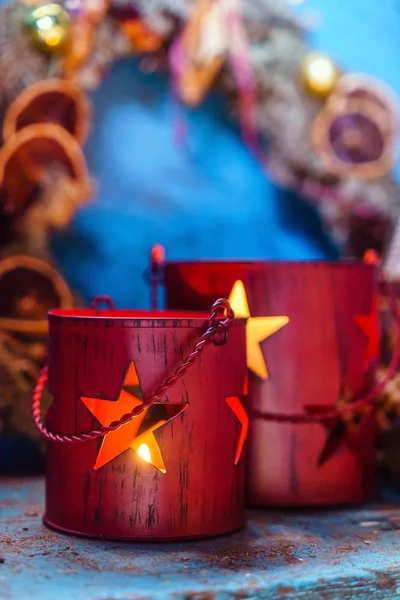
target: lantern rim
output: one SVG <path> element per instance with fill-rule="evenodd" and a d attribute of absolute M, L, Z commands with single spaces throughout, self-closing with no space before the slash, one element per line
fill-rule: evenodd
<path fill-rule="evenodd" d="M 360 259 L 350 258 L 346 259 L 311 259 L 297 260 L 275 259 L 223 259 L 191 260 L 173 261 L 165 260 L 164 267 L 175 266 L 202 266 L 206 267 L 211 266 L 242 266 L 251 267 L 278 266 L 307 267 L 311 265 L 326 266 L 335 268 L 360 267 L 376 268 L 376 265 L 367 263 Z"/>
<path fill-rule="evenodd" d="M 209 323 L 209 313 L 202 311 L 166 310 L 107 309 L 97 309 L 89 308 L 61 309 L 57 308 L 49 311 L 48 316 L 50 322 L 56 321 L 61 322 L 75 322 L 89 321 L 98 324 L 110 322 L 115 326 L 148 327 L 207 327 Z M 247 319 L 239 317 L 233 319 L 232 326 L 245 326 Z"/>

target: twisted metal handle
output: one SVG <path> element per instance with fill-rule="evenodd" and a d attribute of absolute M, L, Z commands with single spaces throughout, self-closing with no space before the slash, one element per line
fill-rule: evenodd
<path fill-rule="evenodd" d="M 150 407 L 180 380 L 201 354 L 207 344 L 211 342 L 218 346 L 226 343 L 228 339 L 228 330 L 234 318 L 234 313 L 227 299 L 219 299 L 211 306 L 208 327 L 195 346 L 193 350 L 171 376 L 168 377 L 163 385 L 159 386 L 149 398 L 143 400 L 142 404 L 137 406 L 131 411 L 109 425 L 83 433 L 65 435 L 52 432 L 44 425 L 41 415 L 41 397 L 48 378 L 48 366 L 44 367 L 40 374 L 32 396 L 32 414 L 35 425 L 41 434 L 48 440 L 59 443 L 74 443 L 94 440 L 118 429 Z"/>

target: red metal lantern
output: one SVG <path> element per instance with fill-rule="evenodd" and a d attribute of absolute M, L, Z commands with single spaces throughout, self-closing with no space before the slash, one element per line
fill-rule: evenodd
<path fill-rule="evenodd" d="M 383 287 L 381 291 L 380 306 L 380 314 L 382 326 L 382 357 L 379 372 L 379 377 L 383 377 L 390 368 L 391 358 L 396 351 L 396 347 L 400 344 L 399 330 L 392 318 L 393 308 L 391 306 L 395 300 L 397 307 L 397 311 L 400 312 L 400 281 L 396 280 L 391 282 L 392 295 L 388 295 L 388 290 Z M 400 417 L 400 365 L 397 365 L 397 371 L 382 392 L 381 397 L 382 403 L 378 410 L 377 419 L 379 428 L 381 432 L 387 431 L 392 427 L 396 425 Z M 383 458 L 385 463 L 397 460 L 397 454 L 387 455 Z"/>
<path fill-rule="evenodd" d="M 247 498 L 250 505 L 325 505 L 365 501 L 376 494 L 374 438 L 375 424 L 373 408 L 371 404 L 375 362 L 379 353 L 377 266 L 350 261 L 324 262 L 276 262 L 221 262 L 165 263 L 166 300 L 168 308 L 204 309 L 212 300 L 221 295 L 229 296 L 237 316 L 247 315 L 247 355 L 249 370 L 248 407 L 250 415 L 247 486 Z M 358 399 L 353 412 L 352 402 Z"/>
<path fill-rule="evenodd" d="M 39 382 L 33 400 L 35 422 L 48 439 L 45 524 L 60 530 L 81 535 L 113 539 L 165 540 L 219 535 L 240 528 L 244 523 L 244 461 L 241 455 L 247 430 L 246 416 L 240 397 L 244 391 L 246 375 L 245 352 L 245 320 L 213 316 L 181 312 L 145 312 L 108 309 L 58 310 L 49 312 L 49 389 L 54 398 L 44 426 L 41 421 L 38 403 L 45 373 Z"/>

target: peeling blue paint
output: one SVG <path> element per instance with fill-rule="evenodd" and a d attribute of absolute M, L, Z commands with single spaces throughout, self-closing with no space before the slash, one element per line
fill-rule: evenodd
<path fill-rule="evenodd" d="M 136 599 L 173 600 L 238 600 L 242 599 L 341 600 L 397 600 L 400 596 L 400 512 L 398 495 L 388 501 L 362 508 L 335 510 L 316 510 L 312 512 L 252 511 L 248 513 L 248 524 L 245 530 L 234 535 L 209 541 L 162 545 L 118 543 L 87 540 L 61 535 L 46 529 L 41 523 L 44 485 L 41 479 L 0 481 L 0 558 L 0 600 L 71 600 L 132 600 Z"/>

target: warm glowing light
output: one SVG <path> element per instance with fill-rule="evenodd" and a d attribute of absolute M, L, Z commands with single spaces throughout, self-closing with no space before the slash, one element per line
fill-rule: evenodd
<path fill-rule="evenodd" d="M 54 25 L 54 21 L 52 17 L 51 16 L 45 15 L 37 20 L 36 25 L 38 28 L 44 31 L 46 30 L 50 30 Z"/>
<path fill-rule="evenodd" d="M 247 367 L 262 379 L 268 379 L 268 372 L 261 348 L 260 343 L 272 335 L 287 324 L 290 319 L 286 316 L 279 316 L 251 317 L 245 288 L 243 282 L 239 280 L 235 282 L 229 297 L 229 301 L 237 317 L 243 317 L 248 318 L 246 329 Z"/>
<path fill-rule="evenodd" d="M 53 30 L 47 34 L 46 35 L 45 37 L 47 45 L 52 46 L 58 46 L 62 39 L 62 32 L 58 26 L 55 26 Z"/>
<path fill-rule="evenodd" d="M 101 468 L 129 448 L 138 453 L 141 458 L 163 473 L 167 473 L 161 452 L 154 434 L 155 431 L 186 409 L 187 405 L 169 403 L 162 408 L 160 403 L 156 403 L 151 407 L 147 409 L 137 416 L 114 431 L 107 433 L 104 437 L 94 466 L 95 470 Z M 143 403 L 143 397 L 138 376 L 133 360 L 129 365 L 123 381 L 121 389 L 117 399 L 112 400 L 88 397 L 81 397 L 81 400 L 96 419 L 104 426 L 108 426 Z M 163 418 L 157 418 L 157 413 L 161 409 L 163 413 Z"/>
<path fill-rule="evenodd" d="M 330 59 L 322 56 L 315 59 L 309 66 L 309 70 L 310 78 L 314 80 L 319 81 L 321 85 L 329 84 L 334 76 L 336 72 L 336 68 Z"/>
<path fill-rule="evenodd" d="M 235 454 L 234 465 L 236 466 L 239 462 L 243 449 L 246 440 L 248 435 L 249 423 L 249 419 L 246 411 L 239 397 L 226 397 L 225 399 L 228 405 L 231 409 L 239 421 L 241 425 L 241 431 Z"/>
<path fill-rule="evenodd" d="M 151 463 L 151 453 L 149 448 L 147 444 L 142 443 L 139 447 L 137 451 L 137 453 L 141 458 L 147 462 Z"/>
<path fill-rule="evenodd" d="M 153 466 L 161 472 L 165 474 L 166 470 L 161 452 L 157 442 L 153 434 L 156 430 L 163 426 L 166 422 L 165 420 L 159 420 L 143 433 L 137 436 L 135 440 L 132 441 L 131 447 L 141 458 Z"/>

